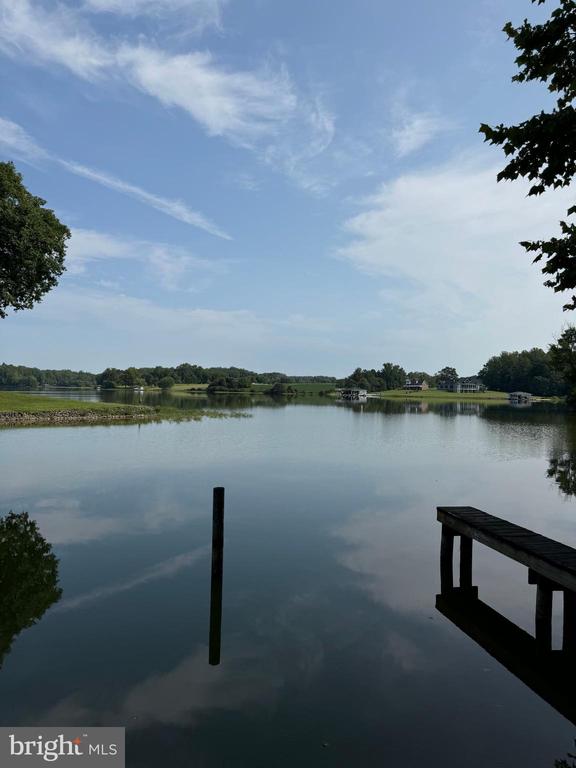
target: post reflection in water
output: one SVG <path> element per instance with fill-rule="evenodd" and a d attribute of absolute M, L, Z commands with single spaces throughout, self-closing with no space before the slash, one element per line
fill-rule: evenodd
<path fill-rule="evenodd" d="M 222 600 L 223 576 L 224 515 L 224 487 L 215 487 L 213 491 L 213 524 L 212 547 L 211 591 L 210 614 L 209 647 L 209 664 L 215 666 L 220 664 L 221 646 Z"/>
<path fill-rule="evenodd" d="M 0 520 L 0 669 L 11 648 L 13 642 L 23 629 L 29 628 L 39 621 L 48 609 L 61 598 L 62 591 L 58 585 L 58 560 L 52 552 L 52 547 L 40 533 L 34 520 L 30 519 L 27 513 L 11 513 Z"/>

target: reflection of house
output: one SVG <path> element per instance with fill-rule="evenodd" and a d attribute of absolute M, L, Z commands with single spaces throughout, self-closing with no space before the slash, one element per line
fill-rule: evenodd
<path fill-rule="evenodd" d="M 456 379 L 445 379 L 437 382 L 437 389 L 445 391 L 461 393 L 472 393 L 485 391 L 486 388 L 478 376 L 473 376 L 469 377 L 464 377 Z"/>
<path fill-rule="evenodd" d="M 424 380 L 418 379 L 406 379 L 404 389 L 408 391 L 418 391 L 427 390 L 429 387 L 428 383 Z"/>
<path fill-rule="evenodd" d="M 363 400 L 367 399 L 367 390 L 358 388 L 343 388 L 339 390 L 341 399 L 348 400 Z"/>
<path fill-rule="evenodd" d="M 511 404 L 530 404 L 532 400 L 532 394 L 525 392 L 513 392 L 509 394 L 509 399 Z"/>
<path fill-rule="evenodd" d="M 405 413 L 412 413 L 423 414 L 429 411 L 429 402 L 408 401 L 404 401 Z"/>

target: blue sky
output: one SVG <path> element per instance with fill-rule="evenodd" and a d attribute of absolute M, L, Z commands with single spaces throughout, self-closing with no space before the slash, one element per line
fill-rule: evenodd
<path fill-rule="evenodd" d="M 43 197 L 72 231 L 66 275 L 38 307 L 0 320 L 0 358 L 7 362 L 98 371 L 107 366 L 194 363 L 337 375 L 393 360 L 409 370 L 430 370 L 453 364 L 463 374 L 474 374 L 490 356 L 504 350 L 546 346 L 572 318 L 561 310 L 565 298 L 542 286 L 543 278 L 517 241 L 553 234 L 571 199 L 566 190 L 527 200 L 524 183 L 496 185 L 495 174 L 504 162 L 499 150 L 482 145 L 478 124 L 519 121 L 550 102 L 542 86 L 512 84 L 514 49 L 500 30 L 506 20 L 544 17 L 551 5 L 536 9 L 526 0 L 446 0 L 442 3 L 324 0 L 0 0 L 0 158 L 14 160 L 30 190 Z"/>

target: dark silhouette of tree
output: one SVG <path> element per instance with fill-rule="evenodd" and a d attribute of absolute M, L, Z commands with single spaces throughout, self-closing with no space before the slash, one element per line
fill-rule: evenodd
<path fill-rule="evenodd" d="M 497 177 L 498 181 L 526 178 L 532 183 L 528 195 L 541 195 L 547 188 L 567 187 L 576 173 L 576 110 L 573 104 L 576 94 L 576 3 L 572 0 L 562 0 L 545 23 L 533 25 L 526 20 L 516 29 L 509 21 L 503 28 L 519 52 L 515 61 L 519 70 L 512 80 L 520 83 L 535 81 L 543 82 L 556 97 L 555 107 L 547 112 L 543 110 L 517 125 L 492 127 L 482 123 L 480 131 L 489 143 L 501 146 L 509 161 Z M 576 225 L 560 221 L 561 235 L 548 240 L 526 241 L 521 243 L 528 253 L 534 254 L 533 262 L 543 262 L 542 272 L 550 277 L 543 283 L 557 292 L 574 289 L 576 285 Z M 576 308 L 576 295 L 563 308 L 572 310 Z M 568 215 L 576 214 L 576 205 L 568 209 Z M 534 4 L 542 5 L 546 0 L 532 0 Z"/>
<path fill-rule="evenodd" d="M 8 309 L 18 310 L 29 309 L 57 284 L 59 276 L 63 273 L 67 238 L 71 237 L 68 228 L 62 224 L 51 210 L 44 208 L 46 201 L 31 194 L 22 183 L 22 177 L 13 163 L 0 163 L 0 318 L 6 317 Z"/>
<path fill-rule="evenodd" d="M 34 625 L 61 596 L 61 590 L 58 585 L 58 560 L 52 552 L 52 547 L 39 532 L 36 522 L 30 519 L 27 513 L 10 513 L 0 520 L 0 667 L 14 640 L 22 630 Z"/>
<path fill-rule="evenodd" d="M 454 382 L 458 381 L 458 374 L 455 368 L 447 366 L 436 373 L 435 378 L 437 381 Z"/>
<path fill-rule="evenodd" d="M 561 335 L 555 344 L 550 345 L 549 350 L 549 354 L 554 368 L 563 378 L 566 383 L 567 395 L 567 401 L 572 404 L 576 403 L 576 327 L 569 326 Z"/>

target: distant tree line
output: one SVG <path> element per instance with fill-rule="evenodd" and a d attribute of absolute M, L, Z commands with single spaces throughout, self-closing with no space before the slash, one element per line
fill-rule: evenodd
<path fill-rule="evenodd" d="M 234 367 L 204 367 L 187 363 L 183 363 L 175 367 L 164 367 L 160 366 L 144 368 L 131 367 L 124 370 L 109 367 L 96 376 L 96 383 L 105 388 L 110 388 L 141 385 L 148 386 L 159 386 L 167 388 L 176 384 L 207 384 L 211 390 L 223 389 L 235 391 L 249 388 L 252 383 L 270 384 L 271 386 L 278 382 L 286 384 L 297 383 L 337 383 L 336 377 L 318 376 L 291 376 L 278 372 L 259 373 L 246 369 Z"/>
<path fill-rule="evenodd" d="M 348 378 L 343 381 L 343 386 L 348 387 L 355 387 L 368 390 L 387 390 L 400 388 L 404 385 L 406 378 L 406 372 L 401 366 L 390 363 L 384 363 L 381 370 L 356 368 Z"/>
<path fill-rule="evenodd" d="M 109 368 L 98 374 L 81 371 L 61 370 L 45 370 L 23 366 L 0 364 L 0 387 L 33 388 L 47 386 L 67 387 L 100 386 L 105 389 L 139 386 L 156 386 L 167 389 L 176 384 L 207 385 L 209 391 L 238 391 L 249 389 L 253 383 L 268 385 L 275 394 L 293 394 L 297 391 L 289 385 L 310 383 L 327 384 L 326 390 L 340 386 L 355 387 L 372 391 L 399 389 L 404 386 L 406 379 L 426 381 L 430 387 L 438 386 L 440 381 L 458 380 L 456 368 L 446 366 L 435 374 L 418 371 L 407 372 L 399 365 L 386 361 L 379 370 L 356 368 L 351 375 L 343 379 L 327 376 L 291 376 L 278 372 L 259 373 L 246 369 L 234 367 L 204 367 L 186 362 L 172 368 L 161 366 L 123 369 Z M 477 375 L 488 389 L 507 392 L 524 391 L 540 396 L 568 396 L 571 401 L 576 403 L 576 327 L 568 327 L 548 351 L 538 348 L 516 352 L 503 352 L 489 359 Z"/>
<path fill-rule="evenodd" d="M 507 392 L 524 391 L 540 396 L 557 396 L 564 395 L 567 391 L 567 384 L 565 375 L 556 362 L 552 351 L 547 352 L 539 348 L 518 352 L 504 352 L 490 358 L 479 373 L 480 378 L 489 389 Z"/>
<path fill-rule="evenodd" d="M 47 386 L 62 387 L 79 387 L 100 385 L 104 389 L 139 386 L 159 386 L 166 389 L 176 384 L 207 384 L 213 389 L 241 390 L 248 388 L 254 383 L 273 385 L 279 383 L 286 385 L 301 383 L 325 383 L 335 386 L 339 381 L 336 377 L 324 376 L 291 376 L 278 372 L 269 372 L 259 373 L 246 369 L 234 367 L 215 367 L 205 368 L 196 364 L 184 363 L 174 367 L 157 366 L 153 367 L 106 368 L 103 372 L 96 374 L 81 371 L 77 372 L 69 370 L 47 370 L 4 363 L 0 365 L 0 387 L 23 388 L 35 388 Z"/>
<path fill-rule="evenodd" d="M 0 386 L 15 388 L 35 388 L 47 386 L 62 387 L 77 387 L 94 386 L 97 378 L 94 374 L 82 371 L 77 372 L 69 370 L 43 370 L 31 367 L 11 365 L 3 363 L 0 367 Z"/>

